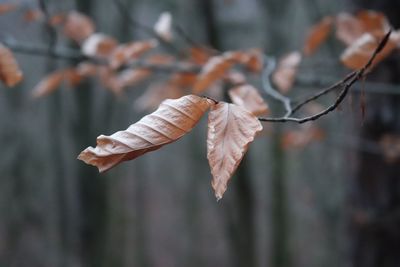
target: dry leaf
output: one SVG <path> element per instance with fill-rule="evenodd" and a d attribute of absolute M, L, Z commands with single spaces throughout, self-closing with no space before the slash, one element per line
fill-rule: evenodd
<path fill-rule="evenodd" d="M 148 78 L 149 78 L 152 73 L 150 70 L 146 69 L 127 69 L 123 71 L 118 75 L 118 79 L 120 83 L 122 88 L 126 88 L 127 87 L 136 85 Z"/>
<path fill-rule="evenodd" d="M 343 52 L 340 59 L 343 64 L 347 67 L 351 69 L 356 70 L 362 68 L 368 61 L 372 55 L 379 43 L 379 39 L 371 34 L 369 33 L 365 33 Z M 394 31 L 391 35 L 386 45 L 380 53 L 376 57 L 373 63 L 375 65 L 390 55 L 397 46 L 399 42 L 400 35 Z"/>
<path fill-rule="evenodd" d="M 259 120 L 252 114 L 243 108 L 237 105 L 221 102 L 212 106 L 209 114 L 208 125 L 207 152 L 207 156 L 213 177 L 212 184 L 217 200 L 221 199 L 227 188 L 227 184 L 233 174 L 237 168 L 248 148 L 248 145 L 254 140 L 256 133 L 262 130 L 262 126 Z"/>
<path fill-rule="evenodd" d="M 224 77 L 224 81 L 229 84 L 234 85 L 242 85 L 246 83 L 246 77 L 242 72 L 236 71 L 232 70 L 234 71 L 229 71 Z"/>
<path fill-rule="evenodd" d="M 209 59 L 207 63 L 204 65 L 196 83 L 192 91 L 198 94 L 203 92 L 215 82 L 223 77 L 226 72 L 237 62 L 238 56 L 238 52 L 226 52 L 219 56 L 215 56 Z"/>
<path fill-rule="evenodd" d="M 381 37 L 389 31 L 391 27 L 386 17 L 383 13 L 375 11 L 369 10 L 364 10 L 357 13 L 356 16 L 363 28 L 364 32 L 368 32 L 375 36 L 376 37 Z"/>
<path fill-rule="evenodd" d="M 78 158 L 86 163 L 97 167 L 101 173 L 124 161 L 131 160 L 148 152 L 156 150 L 165 145 L 173 142 L 180 138 L 191 130 L 197 123 L 210 106 L 210 102 L 204 98 L 192 95 L 188 95 L 175 100 L 165 100 L 156 111 L 144 117 L 136 123 L 130 126 L 127 130 L 117 132 L 110 136 L 106 136 L 102 135 L 97 138 L 97 145 L 95 148 L 91 147 L 86 148 L 79 156 Z"/>
<path fill-rule="evenodd" d="M 261 50 L 259 49 L 254 48 L 247 51 L 241 54 L 241 58 L 239 59 L 239 63 L 245 66 L 249 70 L 255 73 L 258 73 L 262 71 L 263 67 L 263 54 Z"/>
<path fill-rule="evenodd" d="M 320 22 L 315 25 L 310 29 L 305 42 L 303 49 L 304 54 L 308 56 L 309 56 L 315 52 L 318 48 L 327 38 L 332 28 L 333 22 L 333 18 L 329 16 L 328 17 L 324 17 Z"/>
<path fill-rule="evenodd" d="M 114 50 L 110 57 L 110 65 L 113 69 L 117 69 L 127 63 L 133 60 L 137 59 L 145 53 L 156 47 L 159 43 L 155 40 L 145 40 L 147 41 L 134 42 L 126 44 L 120 45 Z"/>
<path fill-rule="evenodd" d="M 175 75 L 174 73 L 168 83 L 172 84 L 178 87 L 187 88 L 192 87 L 196 81 L 197 77 L 197 75 L 193 73 L 176 73 Z"/>
<path fill-rule="evenodd" d="M 359 20 L 351 14 L 343 12 L 337 15 L 335 20 L 336 26 L 336 37 L 346 45 L 350 45 L 358 39 L 365 31 L 363 26 Z"/>
<path fill-rule="evenodd" d="M 85 76 L 82 76 L 78 70 L 74 68 L 69 68 L 65 70 L 64 71 L 64 78 L 68 85 L 72 87 L 75 87 L 81 83 L 84 77 Z"/>
<path fill-rule="evenodd" d="M 17 62 L 11 50 L 6 47 L 0 43 L 0 79 L 6 86 L 11 87 L 15 86 L 16 85 L 22 81 L 23 77 L 22 71 L 21 71 Z"/>
<path fill-rule="evenodd" d="M 32 92 L 32 96 L 36 98 L 42 97 L 48 95 L 56 90 L 61 85 L 64 80 L 65 74 L 64 70 L 60 70 L 62 71 L 56 71 L 48 75 L 39 82 L 34 88 Z"/>
<path fill-rule="evenodd" d="M 160 38 L 164 40 L 164 41 L 171 42 L 173 38 L 172 27 L 172 15 L 168 12 L 163 12 L 158 19 L 154 26 L 154 31 L 158 34 Z"/>
<path fill-rule="evenodd" d="M 296 75 L 297 75 L 298 67 L 301 62 L 302 57 L 300 53 L 295 51 L 284 56 L 279 62 L 276 70 L 273 74 L 272 79 L 275 84 L 281 92 L 286 93 L 291 89 L 295 81 Z"/>
<path fill-rule="evenodd" d="M 211 49 L 206 49 L 202 47 L 191 47 L 189 53 L 189 60 L 194 63 L 200 65 L 204 65 L 212 56 L 211 52 L 210 54 Z"/>
<path fill-rule="evenodd" d="M 100 33 L 96 33 L 89 36 L 83 43 L 81 49 L 83 54 L 87 56 L 94 57 L 94 56 L 101 57 L 108 57 L 113 51 L 117 46 L 117 41 L 113 38 L 104 34 Z"/>
<path fill-rule="evenodd" d="M 92 20 L 87 16 L 83 14 L 76 11 L 71 11 L 66 15 L 64 27 L 64 33 L 65 35 L 78 43 L 81 43 L 87 38 L 95 32 L 95 26 Z"/>
<path fill-rule="evenodd" d="M 245 109 L 249 111 L 256 116 L 266 115 L 269 111 L 268 106 L 263 99 L 256 88 L 251 85 L 248 84 L 237 86 L 229 90 L 228 92 L 231 99 L 234 104 L 244 107 Z"/>
<path fill-rule="evenodd" d="M 19 4 L 13 3 L 3 3 L 1 4 L 0 5 L 0 15 L 2 15 L 9 12 L 16 10 L 19 6 Z"/>

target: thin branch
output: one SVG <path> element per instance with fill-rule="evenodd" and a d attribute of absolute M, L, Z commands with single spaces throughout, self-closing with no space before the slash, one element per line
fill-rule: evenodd
<path fill-rule="evenodd" d="M 260 121 L 271 122 L 291 122 L 304 123 L 309 121 L 313 121 L 327 114 L 336 109 L 339 105 L 344 99 L 352 85 L 361 79 L 365 77 L 366 74 L 370 69 L 376 57 L 382 50 L 385 46 L 390 37 L 391 31 L 389 31 L 380 42 L 379 44 L 366 64 L 359 70 L 355 72 L 350 74 L 341 81 L 335 85 L 327 89 L 322 91 L 316 95 L 312 96 L 308 99 L 304 100 L 303 102 L 298 104 L 299 108 L 295 109 L 297 110 L 307 102 L 307 103 L 318 98 L 319 97 L 330 91 L 334 88 L 343 87 L 342 91 L 340 93 L 333 104 L 328 107 L 322 111 L 318 113 L 308 117 L 300 118 L 290 117 L 294 112 L 293 110 L 286 116 L 279 118 L 272 118 L 274 117 L 266 118 L 259 118 Z"/>
<path fill-rule="evenodd" d="M 276 90 L 272 87 L 270 80 L 271 75 L 275 71 L 276 67 L 276 61 L 275 59 L 271 57 L 265 56 L 264 59 L 264 68 L 262 76 L 262 80 L 263 88 L 267 94 L 274 98 L 275 100 L 280 101 L 283 105 L 286 111 L 286 113 L 284 117 L 288 117 L 292 114 L 291 99 L 281 94 Z"/>
<path fill-rule="evenodd" d="M 49 37 L 49 45 L 48 50 L 51 51 L 56 46 L 58 37 L 57 32 L 57 30 L 50 24 L 51 16 L 48 10 L 47 4 L 46 4 L 45 0 L 38 0 L 39 7 L 41 11 L 44 15 L 45 19 L 45 28 L 48 33 Z"/>

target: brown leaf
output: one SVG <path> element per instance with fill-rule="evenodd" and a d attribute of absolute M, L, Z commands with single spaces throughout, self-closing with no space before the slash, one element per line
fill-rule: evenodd
<path fill-rule="evenodd" d="M 239 63 L 243 65 L 250 71 L 257 73 L 261 72 L 263 68 L 263 54 L 261 50 L 259 49 L 254 48 L 247 51 L 241 54 L 241 58 L 239 59 Z"/>
<path fill-rule="evenodd" d="M 150 77 L 152 73 L 150 70 L 146 69 L 140 69 L 136 68 L 138 69 L 127 69 L 123 71 L 118 75 L 118 79 L 120 83 L 122 88 L 126 88 L 127 87 L 136 85 Z"/>
<path fill-rule="evenodd" d="M 369 33 L 365 33 L 344 51 L 341 56 L 341 62 L 347 67 L 351 69 L 356 70 L 361 68 L 367 63 L 369 59 L 372 55 L 379 43 L 379 39 L 371 34 Z M 380 53 L 376 57 L 373 63 L 375 65 L 390 55 L 397 46 L 399 42 L 400 36 L 398 32 L 393 32 L 390 37 L 386 45 Z"/>
<path fill-rule="evenodd" d="M 97 33 L 90 35 L 83 43 L 81 48 L 84 55 L 89 56 L 93 56 L 102 57 L 104 58 L 110 56 L 110 55 L 117 46 L 117 41 L 113 38 L 104 34 L 100 33 Z"/>
<path fill-rule="evenodd" d="M 360 21 L 361 26 L 362 25 L 364 32 L 368 32 L 375 36 L 376 37 L 381 37 L 389 31 L 391 27 L 386 17 L 383 13 L 375 11 L 369 10 L 362 10 L 356 14 L 356 18 Z"/>
<path fill-rule="evenodd" d="M 237 105 L 221 102 L 212 106 L 209 114 L 208 125 L 207 152 L 207 156 L 213 177 L 212 184 L 217 200 L 221 199 L 227 188 L 228 182 L 240 163 L 248 148 L 248 145 L 254 140 L 256 133 L 262 130 L 262 126 L 259 120 L 252 114 L 243 108 Z"/>
<path fill-rule="evenodd" d="M 16 10 L 19 6 L 19 4 L 13 3 L 3 3 L 1 4 L 0 5 L 0 15 L 2 15 L 9 12 Z"/>
<path fill-rule="evenodd" d="M 0 79 L 6 86 L 11 87 L 15 86 L 16 85 L 22 81 L 23 77 L 23 75 L 15 58 L 10 49 L 9 49 L 0 43 Z"/>
<path fill-rule="evenodd" d="M 65 74 L 65 70 L 60 70 L 62 71 L 56 71 L 48 75 L 39 82 L 34 88 L 32 92 L 33 97 L 36 98 L 42 97 L 48 95 L 56 90 L 61 85 L 64 80 Z"/>
<path fill-rule="evenodd" d="M 211 49 L 206 49 L 202 47 L 191 47 L 189 53 L 190 54 L 189 59 L 190 61 L 199 65 L 202 65 L 206 63 L 212 56 Z"/>
<path fill-rule="evenodd" d="M 156 47 L 158 43 L 156 40 L 145 40 L 147 41 L 134 42 L 126 44 L 119 45 L 113 52 L 110 57 L 110 64 L 113 69 L 117 69 L 127 63 L 133 60 L 137 59 L 145 53 Z"/>
<path fill-rule="evenodd" d="M 346 45 L 350 45 L 358 39 L 365 31 L 363 26 L 359 20 L 354 16 L 353 15 L 348 13 L 342 12 L 337 15 L 335 20 L 336 26 L 336 37 Z"/>
<path fill-rule="evenodd" d="M 268 106 L 263 99 L 256 88 L 248 84 L 237 86 L 228 91 L 230 97 L 233 103 L 240 106 L 244 107 L 245 109 L 249 111 L 256 116 L 265 115 L 269 112 Z"/>
<path fill-rule="evenodd" d="M 168 12 L 165 12 L 161 13 L 157 21 L 154 26 L 154 30 L 158 35 L 159 37 L 165 41 L 170 42 L 171 42 L 173 38 L 172 27 L 172 15 Z"/>
<path fill-rule="evenodd" d="M 87 38 L 95 32 L 95 26 L 92 20 L 87 16 L 83 14 L 76 11 L 71 11 L 66 15 L 64 27 L 64 33 L 65 35 L 78 43 L 81 43 Z"/>
<path fill-rule="evenodd" d="M 315 25 L 310 29 L 305 42 L 303 49 L 304 54 L 308 56 L 309 56 L 315 52 L 318 48 L 327 38 L 332 28 L 333 22 L 333 18 L 329 16 L 328 17 L 324 17 L 320 22 Z"/>
<path fill-rule="evenodd" d="M 279 62 L 276 70 L 273 74 L 272 79 L 275 84 L 281 92 L 286 93 L 291 89 L 295 81 L 296 75 L 297 75 L 298 67 L 301 62 L 302 56 L 298 51 L 294 51 L 284 56 Z"/>
<path fill-rule="evenodd" d="M 224 81 L 229 84 L 237 86 L 238 85 L 242 85 L 246 83 L 246 77 L 242 72 L 231 70 L 233 71 L 229 71 L 224 77 Z"/>
<path fill-rule="evenodd" d="M 219 56 L 215 56 L 209 59 L 207 63 L 204 65 L 196 83 L 192 91 L 198 94 L 203 92 L 215 82 L 223 77 L 226 72 L 236 63 L 239 56 L 238 52 L 226 52 Z"/>
<path fill-rule="evenodd" d="M 155 112 L 144 117 L 136 123 L 130 126 L 127 130 L 117 132 L 110 136 L 100 135 L 97 139 L 97 147 L 89 147 L 82 151 L 78 158 L 86 163 L 97 167 L 101 173 L 124 161 L 131 160 L 140 156 L 148 152 L 156 150 L 165 145 L 173 142 L 180 138 L 191 130 L 197 123 L 210 106 L 210 102 L 204 98 L 192 95 L 188 95 L 175 100 L 165 100 Z"/>

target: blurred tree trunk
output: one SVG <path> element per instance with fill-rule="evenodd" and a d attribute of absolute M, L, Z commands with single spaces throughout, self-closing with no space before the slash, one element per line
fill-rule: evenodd
<path fill-rule="evenodd" d="M 230 242 L 232 256 L 235 260 L 231 261 L 238 267 L 251 267 L 256 265 L 255 237 L 254 206 L 253 195 L 250 176 L 251 175 L 248 162 L 245 156 L 237 170 L 236 174 L 231 183 L 232 198 L 226 198 L 225 201 L 228 201 L 229 210 L 227 210 L 227 226 Z M 221 46 L 221 38 L 224 38 L 222 32 L 218 32 L 216 18 L 216 12 L 213 0 L 202 0 L 202 9 L 205 19 L 208 42 L 211 46 L 219 50 L 224 49 Z M 228 88 L 224 88 L 224 100 L 230 103 L 230 99 L 227 93 Z"/>
<path fill-rule="evenodd" d="M 351 215 L 352 239 L 352 265 L 359 267 L 391 267 L 400 266 L 400 176 L 400 165 L 386 161 L 383 155 L 370 154 L 359 152 L 359 164 L 351 194 L 351 202 L 354 206 L 354 211 Z M 362 139 L 378 142 L 386 135 L 399 134 L 400 130 L 400 97 L 392 95 L 374 95 L 373 98 L 367 97 L 367 112 L 360 135 Z M 358 8 L 379 10 L 385 13 L 396 30 L 400 25 L 400 2 L 388 0 L 353 0 Z M 400 84 L 400 59 L 399 54 L 393 54 L 390 58 L 376 68 L 369 78 L 376 81 Z"/>

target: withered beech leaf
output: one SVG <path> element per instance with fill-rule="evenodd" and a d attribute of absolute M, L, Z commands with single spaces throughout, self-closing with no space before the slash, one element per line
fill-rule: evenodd
<path fill-rule="evenodd" d="M 93 34 L 95 30 L 95 26 L 92 20 L 87 16 L 83 14 L 76 11 L 70 11 L 66 16 L 64 26 L 64 33 L 65 35 L 78 43 L 82 43 L 86 38 Z"/>
<path fill-rule="evenodd" d="M 379 12 L 371 10 L 362 10 L 356 14 L 356 18 L 358 19 L 364 30 L 364 32 L 368 32 L 377 37 L 381 37 L 389 31 L 391 27 L 389 22 L 386 16 L 381 12 Z"/>
<path fill-rule="evenodd" d="M 43 78 L 34 88 L 32 92 L 32 97 L 37 98 L 42 97 L 48 95 L 53 92 L 61 85 L 64 80 L 65 76 L 65 72 L 64 70 L 60 70 L 52 73 Z"/>
<path fill-rule="evenodd" d="M 145 53 L 154 48 L 159 44 L 156 40 L 146 40 L 144 41 L 140 41 L 123 44 L 119 45 L 112 53 L 109 59 L 111 68 L 116 69 L 129 62 L 129 61 L 137 59 Z"/>
<path fill-rule="evenodd" d="M 0 79 L 6 86 L 11 87 L 12 87 L 18 84 L 23 79 L 23 75 L 15 58 L 11 50 L 0 43 Z"/>
<path fill-rule="evenodd" d="M 268 106 L 263 99 L 256 88 L 254 86 L 247 84 L 243 85 L 239 85 L 229 90 L 229 95 L 233 103 L 240 106 L 244 107 L 245 109 L 249 111 L 256 116 L 266 115 L 269 111 Z"/>
<path fill-rule="evenodd" d="M 212 106 L 209 114 L 208 125 L 207 152 L 207 156 L 213 177 L 212 184 L 217 200 L 221 199 L 227 188 L 228 182 L 240 163 L 248 148 L 248 145 L 254 140 L 256 133 L 262 130 L 262 126 L 259 120 L 255 116 L 245 109 L 237 105 L 220 102 Z"/>
<path fill-rule="evenodd" d="M 273 74 L 272 79 L 274 83 L 278 88 L 281 92 L 286 93 L 291 89 L 294 83 L 297 73 L 299 64 L 301 63 L 302 56 L 298 51 L 294 51 L 284 56 L 278 63 L 277 69 Z"/>
<path fill-rule="evenodd" d="M 329 16 L 323 18 L 320 22 L 315 25 L 310 29 L 305 42 L 303 49 L 304 54 L 308 56 L 309 56 L 315 52 L 318 48 L 327 38 L 332 28 L 333 22 L 333 18 Z"/>
<path fill-rule="evenodd" d="M 356 70 L 361 68 L 367 63 L 369 59 L 372 55 L 379 43 L 379 38 L 376 37 L 369 33 L 365 33 L 344 51 L 341 56 L 341 62 L 347 67 L 351 69 Z M 380 53 L 376 57 L 373 63 L 375 65 L 384 59 L 392 53 L 396 49 L 398 44 L 400 40 L 400 32 L 393 32 L 390 37 L 386 45 Z"/>
<path fill-rule="evenodd" d="M 337 15 L 335 20 L 336 32 L 335 34 L 337 39 L 338 39 L 347 45 L 350 45 L 360 37 L 365 31 L 363 26 L 359 20 L 354 16 L 351 14 L 344 12 L 342 12 Z"/>
<path fill-rule="evenodd" d="M 190 131 L 198 122 L 203 115 L 209 108 L 211 104 L 207 99 L 193 95 L 187 95 L 175 100 L 168 99 L 163 102 L 156 111 L 144 117 L 124 131 L 120 131 L 115 133 L 110 136 L 100 135 L 97 139 L 97 147 L 89 147 L 82 151 L 78 158 L 86 163 L 97 167 L 101 173 L 108 170 L 121 162 L 134 159 L 148 152 L 156 150 L 165 145 L 175 141 Z"/>

